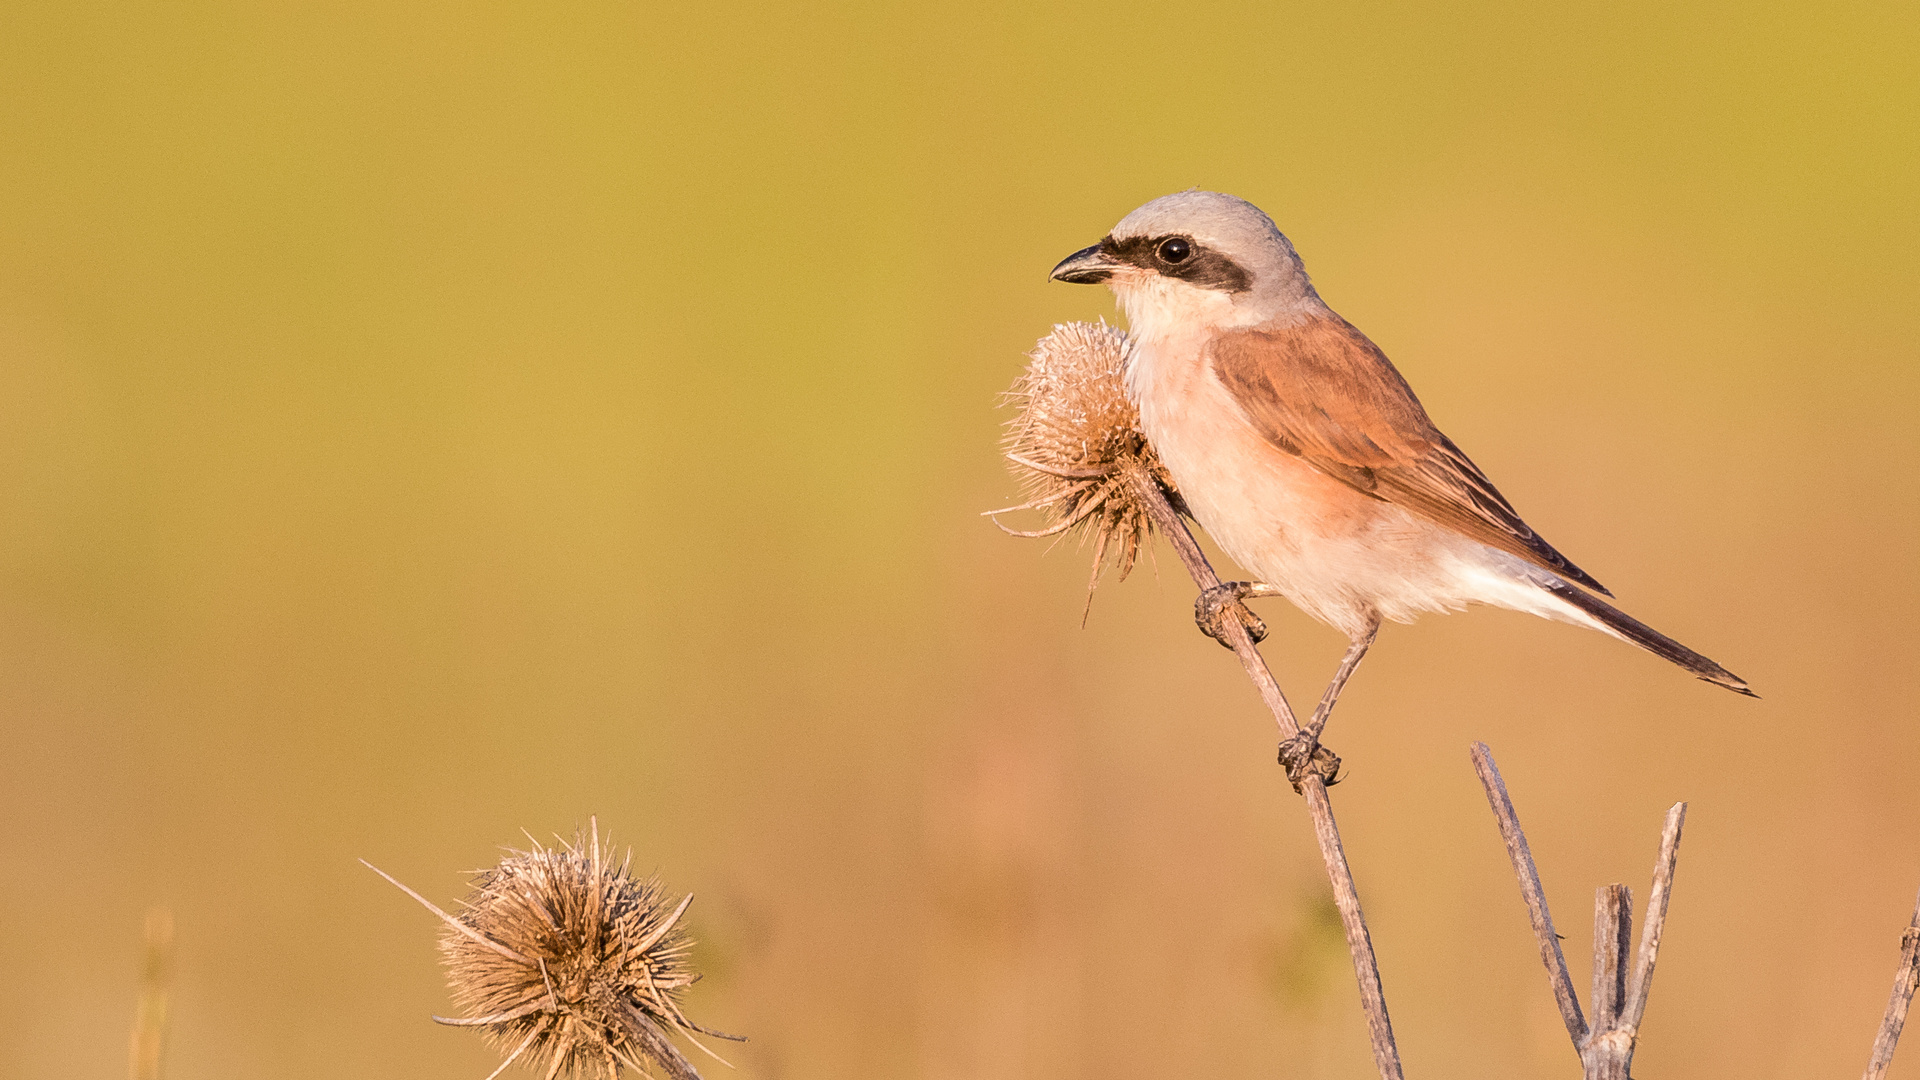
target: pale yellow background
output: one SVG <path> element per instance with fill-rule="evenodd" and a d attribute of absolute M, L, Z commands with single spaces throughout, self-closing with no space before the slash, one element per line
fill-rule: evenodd
<path fill-rule="evenodd" d="M 472 1033 L 446 1029 L 431 917 L 355 862 L 365 856 L 445 903 L 501 845 L 599 819 L 694 903 L 706 980 L 687 1001 L 695 1018 L 754 1037 L 737 1055 L 740 1078 L 1366 1077 L 1371 1069 L 1304 814 L 1272 763 L 1274 732 L 1229 656 L 1192 631 L 1189 586 L 1169 557 L 1101 590 L 1082 631 L 1083 554 L 1003 537 L 975 514 L 1016 496 L 996 456 L 997 396 L 1050 323 L 1112 312 L 1105 292 L 1045 283 L 1046 270 L 1147 198 L 1197 184 L 1254 199 L 1296 240 L 1327 299 L 1393 355 L 1433 413 L 1543 532 L 1643 617 L 1751 679 L 1764 701 L 1730 696 L 1600 635 L 1489 611 L 1387 629 L 1328 736 L 1352 772 L 1336 793 L 1411 1077 L 1574 1076 L 1510 873 L 1466 758 L 1471 739 L 1491 741 L 1513 785 L 1583 984 L 1593 886 L 1646 880 L 1664 807 L 1694 807 L 1638 1069 L 1646 1077 L 1848 1077 L 1863 1064 L 1920 875 L 1920 459 L 1913 416 L 1920 399 L 1920 20 L 1911 4 L 1265 5 L 37 4 L 0 15 L 0 1077 L 122 1076 L 146 909 L 172 907 L 179 938 L 170 1077 L 483 1077 L 494 1061 Z M 1272 601 L 1270 655 L 1297 701 L 1315 696 L 1341 641 Z"/>

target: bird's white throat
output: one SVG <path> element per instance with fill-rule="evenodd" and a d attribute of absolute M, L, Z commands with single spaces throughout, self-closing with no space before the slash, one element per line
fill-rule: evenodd
<path fill-rule="evenodd" d="M 1182 282 L 1157 277 L 1145 280 L 1114 284 L 1114 292 L 1127 318 L 1129 336 L 1138 343 L 1165 344 L 1170 337 L 1186 337 L 1224 327 L 1245 325 L 1231 295 L 1219 290 L 1197 288 Z"/>

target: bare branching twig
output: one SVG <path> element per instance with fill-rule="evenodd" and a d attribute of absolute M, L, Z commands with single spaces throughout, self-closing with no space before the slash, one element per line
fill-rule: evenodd
<path fill-rule="evenodd" d="M 1534 861 L 1503 779 L 1486 744 L 1475 742 L 1470 755 L 1497 820 L 1519 883 L 1558 1005 L 1587 1080 L 1630 1080 L 1630 1067 L 1661 941 L 1687 804 L 1675 803 L 1666 816 L 1637 959 L 1628 967 L 1632 944 L 1632 897 L 1627 885 L 1615 884 L 1601 887 L 1596 894 L 1591 1026 L 1582 1015 L 1550 915 Z"/>

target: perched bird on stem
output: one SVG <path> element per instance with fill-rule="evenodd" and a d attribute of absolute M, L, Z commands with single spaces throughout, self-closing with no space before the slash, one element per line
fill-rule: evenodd
<path fill-rule="evenodd" d="M 1201 628 L 1219 639 L 1223 617 L 1255 621 L 1241 600 L 1280 595 L 1348 636 L 1351 644 L 1308 729 L 1317 733 L 1384 620 L 1401 622 L 1482 602 L 1596 629 L 1646 649 L 1719 686 L 1753 697 L 1743 679 L 1599 599 L 1612 594 L 1533 531 L 1476 465 L 1434 425 L 1406 382 L 1372 341 L 1328 307 L 1315 290 L 1293 246 L 1261 209 L 1230 195 L 1192 190 L 1153 200 L 1126 216 L 1103 240 L 1064 259 L 1051 272 L 1052 280 L 1110 286 L 1128 318 L 1131 343 L 1124 377 L 1143 430 L 1190 512 L 1229 556 L 1261 579 L 1228 583 L 1203 593 L 1195 607 Z"/>

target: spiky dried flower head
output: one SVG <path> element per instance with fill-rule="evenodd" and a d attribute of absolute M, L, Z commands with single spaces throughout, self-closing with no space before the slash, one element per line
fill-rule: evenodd
<path fill-rule="evenodd" d="M 623 1065 L 647 1076 L 654 1069 L 676 1080 L 699 1080 L 699 1074 L 667 1037 L 676 1031 L 710 1054 L 692 1032 L 735 1038 L 694 1025 L 681 1011 L 679 995 L 699 977 L 687 959 L 692 942 L 680 921 L 693 897 L 673 901 L 657 878 L 638 879 L 630 871 L 631 851 L 616 862 L 609 846 L 602 844 L 595 821 L 588 831 L 577 831 L 573 842 L 549 847 L 532 840 L 530 850 L 509 850 L 498 866 L 475 872 L 471 891 L 460 914 L 451 916 L 376 867 L 368 866 L 438 915 L 444 922 L 439 944 L 453 997 L 471 1016 L 455 1019 L 434 1017 L 439 1023 L 479 1028 L 506 1057 L 489 1080 L 518 1060 L 550 1080 L 557 1075 L 618 1078 Z"/>
<path fill-rule="evenodd" d="M 1003 398 L 1015 411 L 1003 439 L 1003 452 L 1029 500 L 1019 505 L 989 512 L 998 525 L 998 515 L 1021 510 L 1040 510 L 1051 520 L 1045 528 L 1027 531 L 1000 526 L 1013 535 L 1031 537 L 1055 536 L 1076 530 L 1095 547 L 1088 599 L 1111 552 L 1123 581 L 1151 532 L 1151 519 L 1133 484 L 1137 475 L 1150 477 L 1172 494 L 1173 483 L 1141 430 L 1138 411 L 1123 385 L 1130 344 L 1124 332 L 1103 323 L 1078 322 L 1058 325 L 1029 352 L 1029 365 Z"/>

